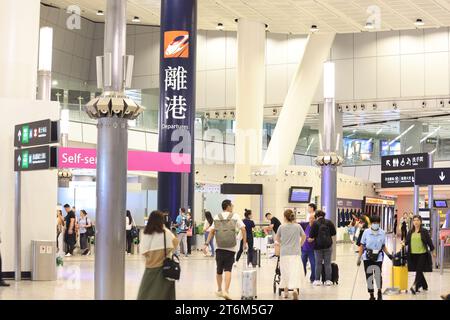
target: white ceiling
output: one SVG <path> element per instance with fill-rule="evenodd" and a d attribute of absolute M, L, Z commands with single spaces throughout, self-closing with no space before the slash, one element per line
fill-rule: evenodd
<path fill-rule="evenodd" d="M 218 23 L 223 23 L 225 30 L 236 30 L 235 18 L 251 18 L 268 24 L 270 32 L 302 34 L 307 34 L 312 23 L 318 26 L 321 32 L 349 33 L 363 31 L 365 23 L 370 15 L 370 6 L 377 6 L 381 13 L 381 28 L 373 31 L 415 29 L 414 22 L 417 18 L 421 18 L 425 23 L 425 27 L 434 27 L 450 26 L 450 0 L 198 0 L 198 29 L 215 29 Z M 160 0 L 128 0 L 128 16 L 130 23 L 133 16 L 139 16 L 142 24 L 153 25 L 160 25 Z M 106 0 L 45 0 L 41 2 L 63 8 L 75 4 L 80 6 L 83 16 L 97 22 L 104 22 L 104 17 L 95 15 L 97 10 L 105 10 Z"/>

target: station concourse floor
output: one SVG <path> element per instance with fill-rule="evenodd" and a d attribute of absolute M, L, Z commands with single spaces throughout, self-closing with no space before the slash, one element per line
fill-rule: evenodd
<path fill-rule="evenodd" d="M 58 268 L 58 280 L 51 282 L 39 282 L 27 281 L 15 282 L 10 279 L 11 288 L 0 288 L 0 300 L 8 299 L 19 300 L 25 299 L 40 300 L 51 300 L 55 299 L 68 300 L 90 300 L 94 298 L 94 256 L 75 256 L 64 259 L 64 266 Z M 340 273 L 339 285 L 328 287 L 314 287 L 309 283 L 309 279 L 303 278 L 300 290 L 300 300 L 368 300 L 363 266 L 358 270 L 356 263 L 355 246 L 351 244 L 337 244 L 337 252 L 336 261 L 339 265 Z M 204 257 L 201 252 L 194 252 L 192 256 L 181 259 L 182 276 L 176 287 L 177 299 L 196 300 L 206 300 L 217 299 L 214 294 L 216 289 L 215 274 L 215 260 L 211 257 Z M 429 291 L 420 293 L 414 296 L 410 293 L 404 293 L 393 296 L 384 296 L 384 300 L 439 300 L 441 294 L 450 292 L 450 270 L 446 269 L 441 277 L 439 270 L 425 274 L 429 287 Z M 273 293 L 273 281 L 276 259 L 269 259 L 263 255 L 261 261 L 261 268 L 257 268 L 258 298 L 263 300 L 284 299 Z M 138 255 L 126 256 L 126 284 L 125 297 L 132 300 L 136 298 L 144 268 L 144 259 Z M 233 299 L 240 299 L 241 272 L 244 267 L 241 259 L 238 267 L 233 270 L 230 294 Z M 383 267 L 383 290 L 390 285 L 391 262 L 386 258 Z M 413 281 L 414 273 L 409 273 L 409 287 Z"/>

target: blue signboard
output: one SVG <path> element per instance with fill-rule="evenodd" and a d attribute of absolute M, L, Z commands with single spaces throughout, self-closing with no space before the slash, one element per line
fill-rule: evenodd
<path fill-rule="evenodd" d="M 161 0 L 160 56 L 160 104 L 159 127 L 159 152 L 166 152 L 190 154 L 191 171 L 188 175 L 187 187 L 188 191 L 183 197 L 187 197 L 188 206 L 193 213 L 194 179 L 192 174 L 194 162 L 194 135 L 195 105 L 196 41 L 197 19 L 197 0 Z M 182 173 L 167 173 L 159 172 L 158 177 L 158 208 L 161 210 L 168 209 L 172 218 L 176 216 L 181 205 L 182 179 Z"/>

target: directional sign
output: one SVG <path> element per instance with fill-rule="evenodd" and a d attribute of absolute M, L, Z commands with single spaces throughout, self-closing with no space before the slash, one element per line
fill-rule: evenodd
<path fill-rule="evenodd" d="M 450 185 L 450 168 L 431 168 L 427 169 L 415 169 L 415 185 Z"/>
<path fill-rule="evenodd" d="M 15 126 L 14 139 L 14 147 L 27 147 L 32 146 L 43 145 L 53 143 L 57 143 L 59 139 L 58 121 L 52 121 L 49 119 L 45 120 L 21 124 Z"/>
<path fill-rule="evenodd" d="M 384 173 L 381 174 L 381 187 L 384 188 L 388 188 L 409 187 L 413 187 L 414 185 L 414 171 L 406 171 L 406 172 Z"/>
<path fill-rule="evenodd" d="M 57 167 L 57 148 L 48 146 L 41 146 L 37 147 L 23 149 L 16 149 L 14 153 L 14 171 L 26 171 L 45 170 Z"/>
<path fill-rule="evenodd" d="M 400 155 L 382 156 L 382 162 L 381 171 L 391 171 L 408 170 L 422 168 L 429 168 L 429 157 L 427 153 L 418 153 L 416 154 L 406 154 Z"/>

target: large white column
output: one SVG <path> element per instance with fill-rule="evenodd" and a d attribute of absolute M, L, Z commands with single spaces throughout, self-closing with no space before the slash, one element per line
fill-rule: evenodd
<path fill-rule="evenodd" d="M 36 86 L 38 55 L 39 32 L 40 0 L 25 0 L 21 1 L 13 0 L 2 0 L 0 3 L 0 42 L 2 45 L 0 52 L 0 97 L 36 99 Z"/>
<path fill-rule="evenodd" d="M 263 110 L 265 99 L 265 49 L 266 37 L 265 24 L 260 22 L 251 21 L 246 19 L 239 19 L 238 23 L 237 42 L 238 53 L 237 62 L 236 91 L 237 100 L 236 109 L 235 154 L 235 177 L 234 181 L 237 183 L 251 183 L 251 166 L 261 164 L 262 150 L 262 138 Z M 235 199 L 235 212 L 242 213 L 245 208 L 250 208 L 251 196 L 237 196 Z"/>
<path fill-rule="evenodd" d="M 266 154 L 264 160 L 264 165 L 281 166 L 289 165 L 291 160 L 307 114 L 314 97 L 316 90 L 322 76 L 323 64 L 327 58 L 335 36 L 334 32 L 329 34 L 311 34 L 308 38 L 301 62 L 300 62 L 295 75 L 291 83 L 286 97 Z"/>

